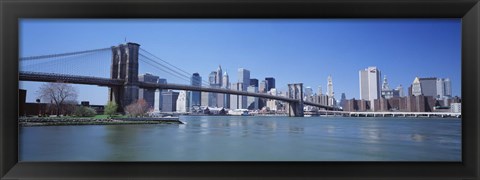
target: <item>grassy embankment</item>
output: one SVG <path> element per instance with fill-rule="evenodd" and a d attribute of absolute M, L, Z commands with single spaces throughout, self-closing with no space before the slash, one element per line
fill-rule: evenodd
<path fill-rule="evenodd" d="M 149 117 L 141 118 L 131 118 L 125 115 L 115 115 L 111 117 L 107 115 L 95 115 L 97 116 L 89 117 L 63 116 L 61 117 L 23 117 L 19 118 L 19 126 L 50 126 L 73 125 L 109 125 L 132 124 L 182 124 L 182 122 L 177 119 L 173 118 L 147 118 Z"/>

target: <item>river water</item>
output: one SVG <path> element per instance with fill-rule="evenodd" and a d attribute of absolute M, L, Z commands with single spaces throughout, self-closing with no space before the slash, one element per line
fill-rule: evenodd
<path fill-rule="evenodd" d="M 20 127 L 19 146 L 19 161 L 461 161 L 461 120 L 452 118 L 397 118 L 311 117 L 274 117 L 258 116 L 254 117 L 236 116 L 181 116 L 180 120 L 187 123 L 182 125 L 163 124 L 157 125 L 105 125 Z"/>

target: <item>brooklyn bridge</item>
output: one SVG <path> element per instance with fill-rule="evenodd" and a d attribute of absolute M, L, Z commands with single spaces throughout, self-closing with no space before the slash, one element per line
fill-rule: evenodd
<path fill-rule="evenodd" d="M 158 74 L 166 73 L 188 81 L 188 73 L 166 61 L 143 49 L 136 43 L 128 43 L 106 48 L 37 56 L 21 57 L 20 62 L 19 81 L 52 82 L 91 85 L 103 86 L 109 88 L 108 95 L 109 101 L 113 101 L 119 105 L 119 111 L 122 112 L 124 107 L 135 101 L 139 98 L 139 89 L 181 90 L 218 93 L 236 95 L 249 96 L 283 101 L 289 103 L 288 116 L 304 116 L 303 107 L 306 105 L 337 111 L 337 108 L 303 100 L 303 83 L 293 83 L 288 85 L 288 97 L 271 95 L 267 94 L 210 87 L 205 82 L 200 86 L 195 86 L 187 84 L 141 82 L 138 78 L 140 65 L 155 68 Z M 101 77 L 95 74 L 91 75 L 84 74 L 96 68 L 95 61 L 110 62 L 110 68 L 103 67 L 104 74 L 109 74 L 108 77 Z M 94 58 L 98 53 L 111 53 L 111 59 L 106 58 L 102 59 Z M 80 62 L 77 57 L 85 57 Z M 76 60 L 71 60 L 70 57 L 76 57 Z"/>

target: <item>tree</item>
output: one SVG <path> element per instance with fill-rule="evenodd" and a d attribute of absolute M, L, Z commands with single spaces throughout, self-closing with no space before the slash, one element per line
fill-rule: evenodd
<path fill-rule="evenodd" d="M 105 107 L 104 114 L 109 116 L 110 117 L 116 113 L 117 111 L 118 106 L 117 105 L 115 102 L 111 101 L 109 101 Z"/>
<path fill-rule="evenodd" d="M 55 106 L 56 110 L 56 115 L 59 116 L 66 102 L 76 101 L 78 94 L 76 90 L 73 86 L 63 83 L 46 83 L 41 85 L 38 94 L 39 92 L 39 97 L 45 102 L 50 102 Z"/>
<path fill-rule="evenodd" d="M 136 117 L 141 116 L 139 117 L 144 116 L 148 109 L 148 105 L 146 101 L 144 99 L 140 99 L 135 102 L 125 107 L 125 111 L 131 116 L 132 116 Z"/>

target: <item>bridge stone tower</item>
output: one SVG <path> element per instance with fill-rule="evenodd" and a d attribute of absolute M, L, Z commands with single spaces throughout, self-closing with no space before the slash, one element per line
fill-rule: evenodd
<path fill-rule="evenodd" d="M 124 85 L 119 87 L 109 87 L 109 101 L 115 102 L 118 106 L 118 112 L 124 112 L 124 107 L 134 102 L 138 99 L 139 90 L 138 83 L 138 70 L 139 66 L 138 60 L 139 44 L 133 43 L 128 43 L 117 46 L 111 47 L 112 53 L 111 75 L 110 79 L 120 79 L 125 81 Z"/>
<path fill-rule="evenodd" d="M 298 99 L 298 102 L 291 102 L 289 106 L 289 116 L 302 117 L 304 116 L 304 112 L 303 107 L 304 109 L 303 94 L 303 83 L 297 83 L 295 84 L 288 84 L 288 94 L 289 98 L 296 99 Z"/>

